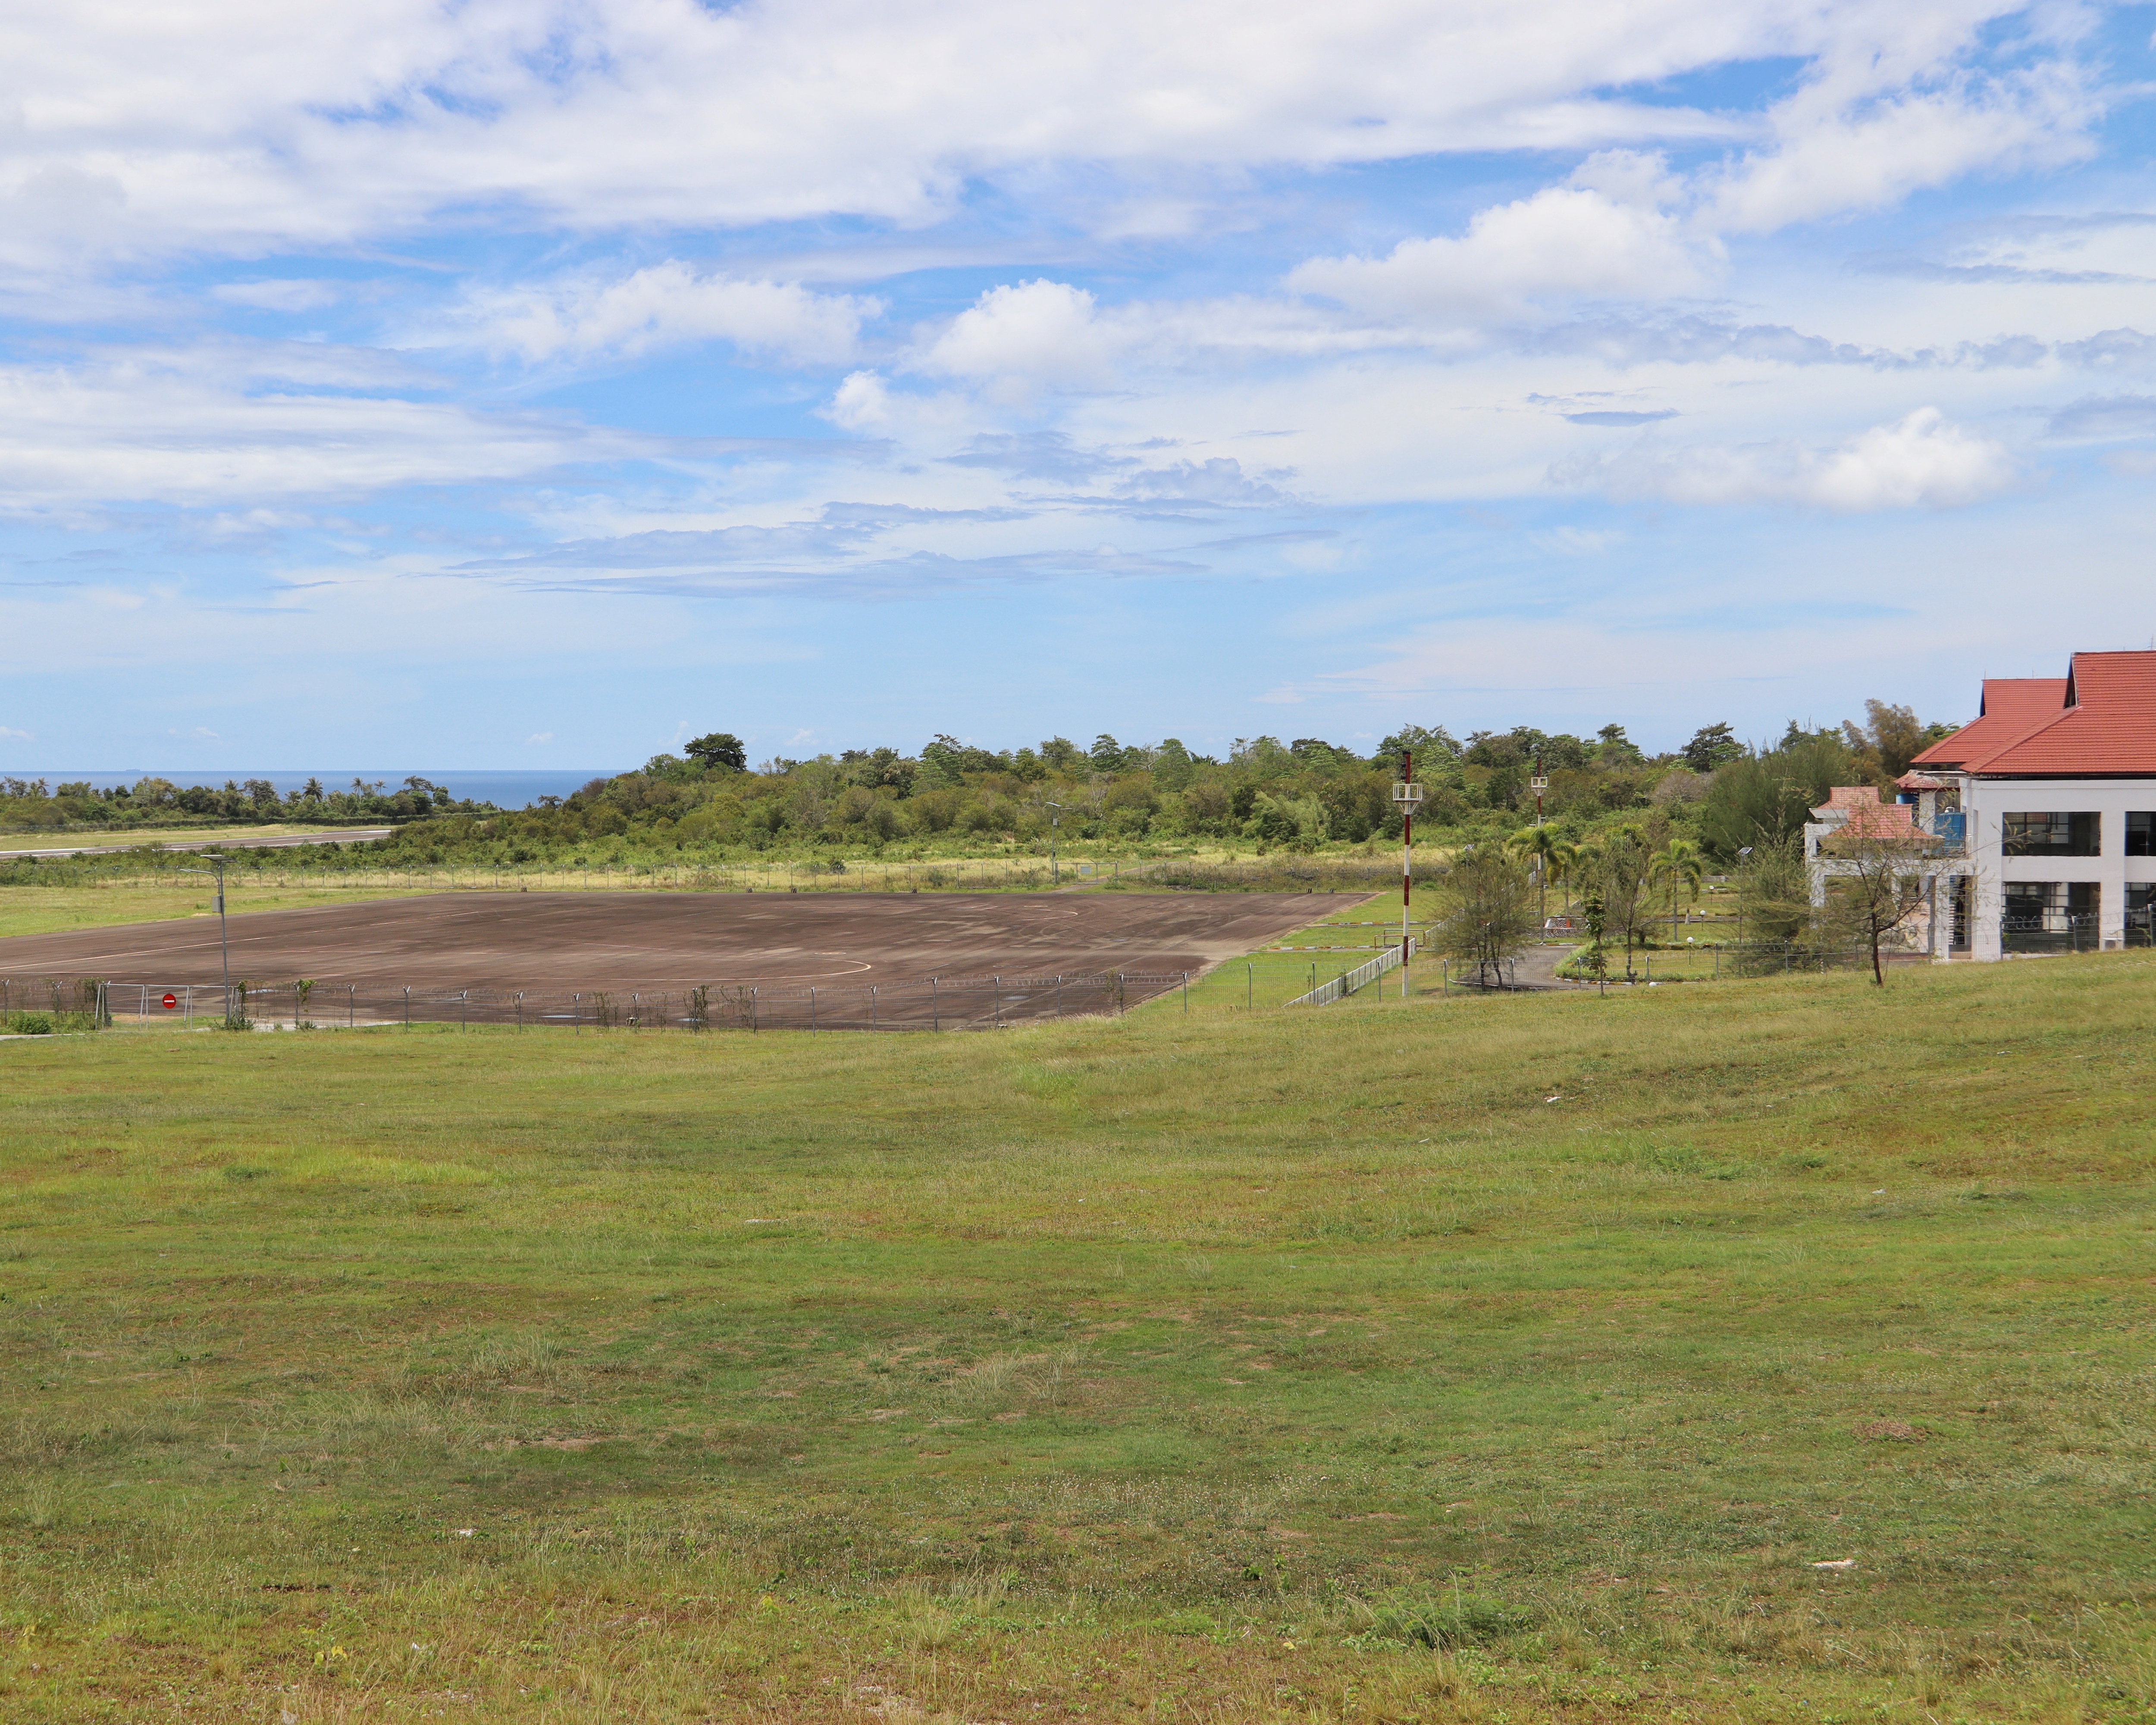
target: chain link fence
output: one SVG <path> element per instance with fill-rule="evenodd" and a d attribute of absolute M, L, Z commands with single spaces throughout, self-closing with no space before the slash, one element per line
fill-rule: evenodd
<path fill-rule="evenodd" d="M 938 977 L 889 985 L 717 983 L 670 988 L 526 989 L 360 983 L 216 984 L 67 978 L 0 979 L 0 996 L 41 1009 L 53 999 L 116 1027 L 230 1025 L 236 1028 L 346 1029 L 424 1024 L 568 1029 L 575 1031 L 952 1030 L 989 1029 L 1066 1017 L 1111 1015 L 1180 989 L 1187 1000 L 1190 974 L 1099 971 L 1080 973 Z"/>

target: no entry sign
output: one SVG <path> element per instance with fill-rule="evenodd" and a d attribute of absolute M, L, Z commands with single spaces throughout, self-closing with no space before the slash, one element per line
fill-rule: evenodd
<path fill-rule="evenodd" d="M 162 1004 L 167 1009 L 175 1009 L 178 1004 L 177 996 L 170 992 L 162 995 Z"/>

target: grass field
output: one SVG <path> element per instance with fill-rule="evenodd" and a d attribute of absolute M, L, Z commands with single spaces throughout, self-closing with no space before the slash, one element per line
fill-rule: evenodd
<path fill-rule="evenodd" d="M 1004 1720 L 2145 1720 L 2153 1717 L 2151 1452 L 2154 963 L 2131 955 L 1922 972 L 1881 991 L 1846 975 L 1666 990 L 1394 1003 L 1243 1017 L 1161 1012 L 975 1036 L 587 1035 L 442 1031 L 84 1037 L 0 1043 L 7 1201 L 0 1217 L 0 1717 L 13 1719 Z"/>

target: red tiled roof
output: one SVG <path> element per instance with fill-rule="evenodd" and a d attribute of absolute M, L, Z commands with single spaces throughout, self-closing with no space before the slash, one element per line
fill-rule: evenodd
<path fill-rule="evenodd" d="M 1942 750 L 1958 743 L 1958 762 L 1964 771 L 1996 777 L 2156 775 L 2156 649 L 2075 654 L 2056 705 L 2048 712 L 2033 712 L 2012 736 L 1981 735 L 1973 745 L 1962 742 L 1976 725 L 1933 747 Z M 2001 685 L 1986 684 L 1987 706 L 1992 690 Z M 2024 689 L 2045 680 L 2024 680 Z"/>
<path fill-rule="evenodd" d="M 1912 757 L 1912 766 L 1968 767 L 1974 759 L 1994 751 L 2059 715 L 2064 705 L 2069 679 L 1987 679 L 1983 681 L 1979 717 L 1952 735 L 1928 747 Z"/>
<path fill-rule="evenodd" d="M 1822 821 L 1837 814 L 1845 817 L 1838 826 L 1839 836 L 1891 837 L 1908 838 L 1915 835 L 1914 811 L 1911 805 L 1885 802 L 1876 787 L 1831 787 L 1827 802 L 1810 812 Z"/>

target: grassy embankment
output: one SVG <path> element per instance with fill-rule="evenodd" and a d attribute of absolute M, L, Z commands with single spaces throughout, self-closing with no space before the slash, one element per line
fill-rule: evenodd
<path fill-rule="evenodd" d="M 521 1720 L 896 1719 L 2148 1719 L 2151 1708 L 2152 962 L 2130 956 L 1922 973 L 1881 992 L 1845 975 L 1631 993 L 1419 1002 L 1239 1019 L 1159 1012 L 981 1036 L 122 1035 L 0 1045 L 8 1200 L 0 1242 L 6 1488 L 0 1498 L 0 1716 Z"/>

